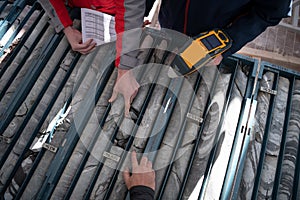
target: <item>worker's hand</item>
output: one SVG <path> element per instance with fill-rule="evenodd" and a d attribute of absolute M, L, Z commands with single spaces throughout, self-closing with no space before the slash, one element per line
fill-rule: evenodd
<path fill-rule="evenodd" d="M 216 57 L 207 64 L 207 66 L 216 66 L 220 64 L 223 58 L 223 56 L 221 55 L 219 55 Z"/>
<path fill-rule="evenodd" d="M 154 190 L 155 190 L 155 172 L 152 168 L 152 163 L 146 158 L 148 157 L 142 157 L 142 158 L 139 165 L 136 156 L 136 152 L 132 152 L 131 156 L 132 168 L 132 173 L 131 177 L 128 169 L 124 169 L 123 175 L 125 183 L 128 189 L 132 188 L 134 186 L 144 186 L 149 187 Z"/>
<path fill-rule="evenodd" d="M 216 65 L 219 65 L 223 59 L 223 57 L 224 56 L 221 55 L 217 56 L 217 57 L 213 59 L 213 63 Z"/>
<path fill-rule="evenodd" d="M 91 52 L 95 48 L 96 44 L 92 39 L 90 39 L 84 43 L 82 43 L 82 33 L 76 29 L 75 29 L 70 26 L 67 26 L 63 31 L 65 34 L 72 48 L 72 50 L 76 51 L 82 54 L 87 54 Z"/>
<path fill-rule="evenodd" d="M 133 100 L 137 94 L 139 87 L 140 86 L 136 80 L 131 70 L 126 70 L 118 69 L 118 75 L 113 91 L 111 98 L 110 97 L 109 102 L 114 102 L 117 97 L 119 93 L 123 95 L 125 104 L 125 117 L 130 117 L 129 112 L 130 106 Z"/>

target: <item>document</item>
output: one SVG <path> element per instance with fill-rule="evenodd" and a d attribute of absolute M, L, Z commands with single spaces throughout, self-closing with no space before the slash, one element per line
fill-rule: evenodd
<path fill-rule="evenodd" d="M 106 43 L 116 40 L 115 24 L 115 20 L 114 16 L 109 15 L 95 10 L 85 8 L 81 8 L 81 15 L 82 35 L 83 39 L 82 37 L 83 42 L 85 42 L 90 39 L 93 39 L 97 44 L 97 46 Z"/>

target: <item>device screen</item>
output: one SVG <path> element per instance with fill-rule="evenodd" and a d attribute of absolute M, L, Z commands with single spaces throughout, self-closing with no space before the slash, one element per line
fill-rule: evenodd
<path fill-rule="evenodd" d="M 212 51 L 211 50 L 216 48 L 217 47 L 222 45 L 222 44 L 219 40 L 215 35 L 210 35 L 210 36 L 200 39 L 203 44 L 204 44 L 208 51 Z"/>

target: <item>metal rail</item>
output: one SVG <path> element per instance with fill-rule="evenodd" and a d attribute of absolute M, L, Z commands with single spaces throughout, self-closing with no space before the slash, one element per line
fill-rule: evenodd
<path fill-rule="evenodd" d="M 146 98 L 138 115 L 137 120 L 135 120 L 135 125 L 128 140 L 127 144 L 124 151 L 125 151 L 120 157 L 119 163 L 118 164 L 116 170 L 114 170 L 114 173 L 105 195 L 104 199 L 110 198 L 109 197 L 112 191 L 114 185 L 117 179 L 119 173 L 118 169 L 119 170 L 123 163 L 126 157 L 128 151 L 134 139 L 140 123 L 141 123 L 142 119 L 150 100 L 151 95 L 152 96 L 155 86 L 154 84 L 151 84 L 150 88 L 147 94 Z M 98 178 L 104 165 L 106 158 L 102 156 L 101 160 L 98 165 L 94 176 L 85 194 L 84 199 L 89 199 Z M 150 47 L 155 47 L 165 38 L 160 38 L 155 36 L 157 35 L 151 35 L 154 33 L 146 31 L 142 37 L 142 42 L 146 37 L 147 35 L 152 36 L 153 42 Z M 114 131 L 112 135 L 110 140 L 113 141 L 116 136 L 118 132 L 118 128 L 119 128 L 122 122 L 124 117 L 124 113 L 122 112 L 121 116 L 118 121 L 117 123 L 117 127 Z M 154 52 L 154 49 L 150 48 L 150 51 L 148 51 L 148 55 L 146 57 L 146 62 L 147 64 L 150 60 Z M 155 83 L 158 78 L 160 70 L 155 74 L 154 81 Z M 108 152 L 112 147 L 112 143 L 109 143 L 106 148 Z M 142 70 L 139 75 L 138 77 L 142 77 L 145 72 Z M 165 53 L 162 59 L 163 63 L 165 59 L 167 55 L 167 54 Z"/>
<path fill-rule="evenodd" d="M 48 43 L 46 43 L 39 58 L 34 61 L 32 71 L 28 71 L 28 72 L 24 78 L 23 82 L 15 93 L 15 94 L 10 102 L 6 111 L 0 123 L 0 133 L 3 133 L 4 131 L 7 127 L 12 119 L 13 119 L 16 112 L 23 102 L 34 85 L 41 72 L 42 72 L 45 66 L 45 65 L 51 56 L 55 49 L 54 47 L 58 45 L 63 36 L 63 34 L 55 34 Z"/>
<path fill-rule="evenodd" d="M 185 135 L 185 130 L 187 123 L 187 118 L 185 118 L 182 123 L 180 127 L 180 131 L 178 136 L 177 141 L 175 145 L 174 150 L 171 157 L 170 162 L 166 171 L 166 173 L 162 182 L 162 185 L 159 190 L 158 193 L 157 199 L 161 199 L 163 195 L 164 190 L 167 184 L 168 179 L 171 173 L 171 170 L 174 162 L 176 158 L 177 153 L 183 141 L 184 133 Z M 192 108 L 194 102 L 199 88 L 200 87 L 200 83 L 202 79 L 202 76 L 199 74 L 198 73 L 196 82 L 193 88 L 194 92 L 191 99 L 187 109 L 184 116 L 187 116 L 188 112 L 190 112 Z"/>
<path fill-rule="evenodd" d="M 237 188 L 239 184 L 240 178 L 243 171 L 243 167 L 244 163 L 250 138 L 250 134 L 246 128 L 247 124 L 247 120 L 251 114 L 250 111 L 251 105 L 250 105 L 252 101 L 251 97 L 255 88 L 255 77 L 258 77 L 259 73 L 258 65 L 257 61 L 252 63 L 250 63 L 251 69 L 248 76 L 247 86 L 243 100 L 238 122 L 237 128 L 236 130 L 232 148 L 230 155 L 229 162 L 227 166 L 225 178 L 223 183 L 222 190 L 220 195 L 220 199 L 229 199 L 233 196 L 237 195 Z M 253 96 L 253 100 L 256 99 L 256 96 Z"/>
<path fill-rule="evenodd" d="M 192 150 L 192 154 L 191 154 L 187 168 L 183 179 L 182 184 L 177 197 L 178 200 L 183 198 L 185 188 L 188 181 L 188 178 L 191 172 L 192 166 L 193 166 L 193 162 L 196 156 L 197 151 L 200 144 L 201 137 L 204 129 L 204 125 L 202 124 L 199 129 L 197 133 L 197 137 L 196 137 L 194 146 Z M 209 111 L 209 106 L 212 100 L 209 96 L 204 110 L 203 121 L 205 122 L 207 118 Z M 217 82 L 219 75 L 220 74 L 216 73 L 214 79 L 213 83 L 210 89 L 212 95 L 213 93 L 214 95 Z"/>
<path fill-rule="evenodd" d="M 101 159 L 96 169 L 95 174 L 84 196 L 84 199 L 90 199 L 90 196 L 93 190 L 99 176 L 101 172 L 104 165 L 104 163 L 106 159 L 105 157 L 101 157 Z M 119 128 L 124 118 L 124 112 L 123 110 L 116 124 L 116 127 L 113 132 L 110 139 L 111 142 L 107 145 L 105 149 L 109 152 L 113 145 L 112 141 L 114 141 L 119 130 Z M 149 101 L 146 100 L 144 103 L 142 108 L 140 112 L 141 114 L 139 115 L 142 115 L 147 107 L 145 104 L 148 105 Z M 106 108 L 106 113 L 110 111 L 111 105 L 111 103 L 107 109 Z M 97 131 L 97 135 L 100 134 L 99 131 L 101 132 L 102 130 L 100 126 Z M 136 123 L 140 123 L 140 120 L 139 117 Z M 135 134 L 136 131 L 135 132 L 133 129 L 132 134 Z M 101 122 L 101 126 L 104 121 L 105 124 L 105 118 L 102 123 Z M 112 185 L 114 185 L 115 181 L 114 182 L 113 184 L 112 183 L 112 181 L 110 185 Z M 123 162 L 123 160 L 118 161 L 121 162 Z M 118 166 L 116 171 L 119 169 Z M 124 155 L 123 157 L 125 157 Z"/>
<path fill-rule="evenodd" d="M 155 86 L 153 84 L 150 88 L 150 90 L 147 95 L 146 99 L 143 105 L 138 118 L 137 121 L 136 125 L 135 125 L 124 150 L 124 153 L 122 153 L 120 160 L 115 171 L 111 179 L 111 181 L 105 194 L 103 199 L 109 199 L 115 183 L 117 179 L 119 174 L 119 170 L 123 164 L 124 161 L 126 157 L 127 153 L 130 149 L 133 142 L 135 138 L 135 135 L 138 129 L 138 127 L 140 123 L 142 120 L 143 116 L 150 101 L 150 97 L 152 96 L 154 89 Z M 157 79 L 159 74 L 159 71 L 154 78 Z"/>
<path fill-rule="evenodd" d="M 246 120 L 254 113 L 249 111 L 256 101 L 258 90 L 254 85 L 258 82 L 255 78 L 257 71 L 259 80 L 264 72 L 271 72 L 275 74 L 273 90 L 277 89 L 281 77 L 289 79 L 290 83 L 287 98 L 287 104 L 283 127 L 281 144 L 276 169 L 272 195 L 272 199 L 278 199 L 283 190 L 282 186 L 284 173 L 282 166 L 285 162 L 287 150 L 288 132 L 290 125 L 291 111 L 295 107 L 294 100 L 295 82 L 299 80 L 300 74 L 271 64 L 264 64 L 261 69 L 257 69 L 257 60 L 243 57 L 237 57 L 228 61 L 236 63 L 235 58 L 250 67 L 245 94 L 242 102 L 236 131 L 222 188 L 220 199 L 238 198 L 241 180 L 250 142 L 251 122 Z M 106 87 L 107 83 L 111 79 L 114 66 L 112 65 L 103 75 L 101 80 L 92 80 L 92 86 L 89 90 L 70 127 L 64 136 L 65 144 L 59 147 L 54 157 L 51 161 L 41 188 L 37 188 L 37 199 L 48 199 L 53 198 L 52 194 L 58 189 L 60 181 L 66 167 L 72 161 L 71 157 L 88 122 L 91 113 Z M 9 76 L 1 83 L 0 101 L 4 98 L 9 89 L 16 79 L 32 53 L 49 28 L 47 17 L 42 9 L 37 19 L 24 35 L 18 44 L 3 62 L 0 72 L 0 77 Z M 62 39 L 62 35 L 53 35 L 45 44 L 41 54 L 32 64 L 32 68 L 28 71 L 12 97 L 8 101 L 7 107 L 0 121 L 0 139 L 4 138 L 2 134 L 7 131 L 10 124 L 15 119 L 15 115 L 22 104 L 27 98 L 43 70 L 46 64 Z M 176 106 L 176 98 L 182 89 L 183 78 L 175 78 L 169 84 L 169 88 L 162 98 L 163 109 L 159 111 L 150 131 L 150 136 L 143 150 L 145 154 L 149 153 L 148 159 L 155 163 L 157 153 L 166 134 Z M 20 166 L 33 141 L 44 124 L 48 115 L 55 107 L 62 91 L 72 76 L 72 72 L 78 67 L 79 54 L 78 53 L 60 83 L 42 116 L 30 136 L 24 148 L 13 163 L 12 170 L 5 174 L 5 180 L 0 192 L 0 199 L 9 190 Z M 0 170 L 5 172 L 3 168 L 27 125 L 36 111 L 49 88 L 50 84 L 55 78 L 58 72 L 59 64 L 67 54 L 67 50 L 58 59 L 58 63 L 49 74 L 37 96 L 12 137 L 8 140 L 0 160 Z M 137 118 L 133 119 L 135 123 L 116 168 L 109 171 L 111 180 L 103 195 L 105 199 L 110 199 L 115 189 L 120 170 L 123 165 L 128 152 L 132 147 L 137 132 L 151 100 L 151 95 L 155 92 L 156 82 L 160 75 L 159 70 L 154 76 L 154 82 L 150 85 L 143 103 L 137 112 Z M 230 102 L 237 68 L 231 74 L 221 115 L 213 141 L 213 145 L 205 168 L 202 184 L 198 194 L 198 199 L 204 199 L 208 188 L 210 179 L 214 175 L 213 166 L 217 156 L 221 133 L 227 109 Z M 19 16 L 26 5 L 33 5 L 12 35 L 0 50 L 0 56 L 4 54 L 4 50 L 10 45 L 14 37 L 31 17 L 35 11 L 40 9 L 39 5 L 34 0 L 18 1 L 12 5 L 12 9 L 0 24 L 0 36 L 3 36 Z M 64 194 L 64 199 L 70 199 L 76 190 L 83 172 L 91 156 L 91 152 L 100 136 L 111 109 L 112 104 L 108 104 L 105 111 L 100 115 L 100 123 L 81 159 L 67 190 Z M 277 96 L 271 96 L 259 159 L 255 177 L 253 177 L 254 185 L 251 199 L 260 199 L 259 193 L 264 172 L 264 165 L 267 161 L 266 156 L 267 144 L 271 135 L 272 120 Z M 177 199 L 182 199 L 191 176 L 202 136 L 208 117 L 210 104 L 212 100 L 209 96 L 202 115 L 204 123 L 198 121 L 197 134 L 182 182 L 179 189 Z M 159 188 L 157 188 L 157 199 L 163 199 L 178 152 L 182 145 L 188 125 L 188 119 L 184 118 L 179 125 L 180 129 L 175 142 L 174 150 L 171 154 L 170 161 Z M 45 157 L 47 150 L 43 149 L 37 153 L 34 161 L 20 188 L 15 191 L 16 195 L 14 199 L 24 199 L 24 192 Z M 295 162 L 295 167 L 292 190 L 291 199 L 300 199 L 300 139 L 299 137 Z M 103 154 L 87 187 L 84 199 L 89 199 L 103 170 L 107 158 Z M 203 77 L 199 74 L 193 86 L 194 92 L 183 114 L 185 116 L 191 111 Z M 74 88 L 72 94 L 68 96 L 66 106 L 71 105 L 73 94 L 77 92 L 88 71 L 92 58 L 85 68 Z M 116 139 L 119 128 L 124 120 L 124 113 L 122 112 L 116 124 L 116 128 L 110 131 L 110 141 Z M 209 91 L 214 95 L 218 79 L 217 73 Z M 0 13 L 9 5 L 9 0 L 1 1 Z M 115 145 L 109 142 L 104 150 L 109 152 Z M 11 66 L 17 57 L 20 61 L 19 65 Z M 154 50 L 151 49 L 146 60 L 150 60 Z M 24 45 L 32 38 L 28 51 Z M 96 91 L 95 99 L 90 97 Z M 161 61 L 164 62 L 166 54 Z M 157 39 L 154 43 L 159 44 Z M 227 64 L 233 67 L 232 63 Z M 35 33 L 36 37 L 31 35 Z"/>
<path fill-rule="evenodd" d="M 225 103 L 222 110 L 222 114 L 216 132 L 216 134 L 213 145 L 214 144 L 215 144 L 212 149 L 209 157 L 208 164 L 205 171 L 201 189 L 199 194 L 198 199 L 204 199 L 207 186 L 211 173 L 212 168 L 216 158 L 216 155 L 221 134 L 221 131 L 225 117 L 226 116 L 228 107 L 232 92 L 233 91 L 234 81 L 236 77 L 237 69 L 238 66 L 237 65 L 238 63 L 236 61 L 235 65 L 234 70 L 230 78 L 229 85 L 229 86 L 226 93 Z"/>
<path fill-rule="evenodd" d="M 252 199 L 257 199 L 258 191 L 260 183 L 261 176 L 264 162 L 266 152 L 267 148 L 267 142 L 269 137 L 272 119 L 273 119 L 273 113 L 275 105 L 275 96 L 273 95 L 271 95 L 270 100 L 268 113 L 266 125 L 265 127 L 263 139 L 262 146 L 260 153 L 258 167 L 257 166 L 257 171 L 255 179 L 254 186 L 252 194 Z M 277 91 L 278 87 L 279 75 L 279 73 L 276 73 L 273 80 L 274 81 L 273 84 L 272 89 Z"/>
<path fill-rule="evenodd" d="M 68 70 L 60 85 L 44 113 L 38 124 L 33 132 L 32 136 L 30 140 L 31 142 L 35 138 L 50 112 L 58 98 L 60 93 L 63 89 L 66 83 L 74 69 L 80 57 L 80 53 L 77 53 Z M 46 151 L 43 147 L 36 157 L 32 166 L 21 186 L 18 191 L 16 196 L 15 199 L 21 199 L 22 195 L 32 176 L 37 167 L 44 155 Z M 72 100 L 72 95 L 67 99 L 66 106 L 68 108 Z M 74 88 L 74 92 L 78 91 L 79 85 L 80 84 L 77 84 Z M 82 80 L 85 75 L 87 71 L 86 69 L 81 76 Z M 68 52 L 68 51 L 69 50 L 65 51 Z M 61 57 L 64 58 L 64 57 L 65 56 Z"/>
<path fill-rule="evenodd" d="M 278 199 L 278 194 L 280 183 L 280 182 L 282 175 L 282 169 L 281 167 L 283 163 L 285 150 L 286 146 L 287 131 L 288 129 L 290 118 L 290 114 L 292 107 L 292 97 L 294 89 L 295 79 L 295 77 L 294 77 L 290 79 L 290 81 L 289 92 L 287 102 L 286 113 L 284 123 L 282 139 L 280 149 L 280 151 L 277 164 L 276 173 L 273 189 L 272 198 L 273 199 L 275 200 Z"/>
<path fill-rule="evenodd" d="M 98 80 L 94 80 L 93 86 L 88 92 L 87 97 L 81 105 L 83 106 L 78 110 L 78 115 L 75 116 L 74 121 L 71 126 L 67 134 L 66 143 L 63 147 L 59 148 L 51 165 L 41 188 L 37 196 L 37 199 L 42 199 L 42 200 L 50 198 L 51 195 L 55 187 L 59 180 L 59 178 L 63 172 L 63 171 L 66 166 L 69 159 L 72 154 L 73 149 L 74 149 L 91 114 L 94 107 L 94 100 L 97 101 L 101 95 L 104 89 L 106 84 L 114 69 L 114 64 L 112 63 L 108 69 L 103 73 L 101 81 L 98 85 Z M 95 98 L 91 98 L 93 91 L 97 91 Z M 75 123 L 79 125 L 75 127 Z"/>
<path fill-rule="evenodd" d="M 29 121 L 32 115 L 36 109 L 44 95 L 58 71 L 60 67 L 60 65 L 63 60 L 69 49 L 67 49 L 64 53 L 59 62 L 55 67 L 43 87 L 40 93 L 32 106 L 28 112 L 24 120 L 20 126 L 17 132 L 13 137 L 12 141 L 10 144 L 1 160 L 1 164 L 4 163 L 7 158 L 11 152 L 11 151 L 15 145 L 24 129 Z M 33 133 L 28 141 L 26 146 L 23 150 L 18 159 L 12 171 L 9 176 L 0 193 L 4 193 L 9 186 L 9 185 L 21 164 L 24 158 L 24 156 L 29 149 L 36 136 L 39 132 L 39 129 Z M 42 119 L 46 119 L 47 115 L 48 116 L 49 112 L 46 112 L 42 118 Z M 41 119 L 40 124 L 42 120 Z"/>

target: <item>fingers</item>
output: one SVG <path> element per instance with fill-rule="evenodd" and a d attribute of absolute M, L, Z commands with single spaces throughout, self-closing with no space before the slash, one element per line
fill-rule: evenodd
<path fill-rule="evenodd" d="M 129 112 L 131 104 L 131 97 L 127 96 L 123 98 L 125 98 L 125 117 L 129 118 L 130 116 Z"/>
<path fill-rule="evenodd" d="M 213 62 L 215 65 L 219 65 L 221 62 L 223 58 L 223 56 L 221 55 L 217 56 L 213 61 Z"/>
<path fill-rule="evenodd" d="M 83 54 L 86 54 L 92 51 L 96 46 L 96 42 L 95 42 L 91 39 L 90 39 L 84 43 L 82 43 L 82 33 L 76 29 L 73 28 L 69 26 L 63 30 L 73 50 Z"/>
<path fill-rule="evenodd" d="M 147 165 L 148 168 L 152 169 L 152 162 L 148 160 Z"/>
<path fill-rule="evenodd" d="M 220 55 L 216 57 L 207 64 L 205 65 L 210 66 L 216 66 L 220 64 L 223 58 L 223 57 L 224 56 Z"/>
<path fill-rule="evenodd" d="M 148 158 L 144 156 L 143 156 L 140 162 L 140 165 L 143 166 L 147 166 L 148 160 Z"/>
<path fill-rule="evenodd" d="M 133 171 L 138 168 L 139 164 L 138 166 L 137 156 L 136 158 L 136 153 L 134 150 L 131 154 L 131 158 L 132 166 Z"/>
<path fill-rule="evenodd" d="M 124 95 L 125 109 L 125 117 L 130 118 L 130 111 L 129 113 L 131 105 L 131 104 L 133 101 L 133 100 L 136 96 L 138 92 L 138 88 L 136 88 L 133 93 L 132 95 L 128 94 L 126 96 L 126 94 Z"/>
<path fill-rule="evenodd" d="M 114 86 L 113 93 L 110 99 L 109 98 L 109 102 L 114 102 L 117 97 L 119 93 L 123 95 L 124 99 L 125 111 L 125 117 L 130 118 L 129 109 L 130 111 L 131 104 L 133 100 L 136 96 L 138 92 L 139 86 L 139 85 L 134 76 L 132 72 L 133 71 L 127 70 L 118 69 L 118 76 Z"/>
<path fill-rule="evenodd" d="M 126 167 L 123 173 L 123 177 L 126 185 L 129 186 L 130 179 L 130 175 L 128 167 L 127 169 Z"/>
<path fill-rule="evenodd" d="M 109 100 L 110 103 L 114 102 L 116 99 L 118 95 L 118 93 L 114 88 L 113 91 L 111 98 Z"/>
<path fill-rule="evenodd" d="M 84 43 L 77 43 L 77 44 L 73 46 L 73 50 L 76 51 L 80 52 L 82 54 L 87 54 L 94 50 L 96 46 L 96 43 L 91 39 L 90 39 Z"/>
<path fill-rule="evenodd" d="M 126 118 L 130 118 L 130 110 L 129 112 L 130 108 L 130 104 L 126 103 L 125 106 L 125 116 Z"/>

